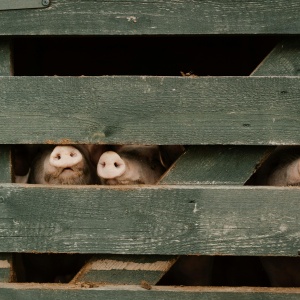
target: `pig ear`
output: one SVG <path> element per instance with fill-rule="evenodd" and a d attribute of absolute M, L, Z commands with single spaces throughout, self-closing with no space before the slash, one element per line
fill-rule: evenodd
<path fill-rule="evenodd" d="M 160 161 L 161 163 L 166 169 L 170 167 L 179 157 L 185 150 L 184 146 L 180 145 L 161 145 L 160 147 L 159 145 L 160 151 Z"/>
<path fill-rule="evenodd" d="M 93 163 L 91 164 L 97 165 L 100 157 L 104 152 L 108 151 L 108 146 L 106 145 L 86 145 L 88 149 L 90 160 Z"/>

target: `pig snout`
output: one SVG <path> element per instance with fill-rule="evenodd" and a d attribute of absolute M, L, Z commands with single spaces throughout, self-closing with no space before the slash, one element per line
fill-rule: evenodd
<path fill-rule="evenodd" d="M 100 158 L 98 163 L 97 170 L 98 175 L 102 178 L 107 179 L 111 179 L 116 178 L 124 174 L 126 168 L 125 163 L 121 157 L 115 152 L 111 151 L 106 151 L 108 152 L 103 153 Z"/>
<path fill-rule="evenodd" d="M 83 158 L 83 157 L 79 150 L 71 146 L 56 146 L 52 152 L 50 156 L 49 163 L 52 166 L 58 168 L 71 168 L 81 162 L 82 162 Z"/>

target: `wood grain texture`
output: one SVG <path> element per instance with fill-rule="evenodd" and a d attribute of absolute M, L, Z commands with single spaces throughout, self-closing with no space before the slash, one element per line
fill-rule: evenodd
<path fill-rule="evenodd" d="M 8 183 L 12 182 L 12 174 L 11 155 L 11 151 L 10 146 L 5 145 L 1 145 L 0 150 L 0 183 Z M 0 76 L 8 76 L 12 75 L 13 71 L 11 57 L 11 49 L 10 40 L 5 38 L 0 39 Z M 13 275 L 12 272 L 12 255 L 8 253 L 0 253 L 0 282 L 10 282 Z M 3 91 L 0 92 L 3 93 Z"/>
<path fill-rule="evenodd" d="M 6 91 L 0 94 L 0 104 L 2 108 L 0 115 L 1 144 L 30 143 L 117 143 L 126 144 L 130 143 L 143 144 L 234 144 L 263 145 L 286 144 L 299 144 L 299 111 L 300 77 L 200 77 L 196 78 L 176 77 L 138 77 L 133 76 L 109 77 L 0 77 L 0 90 Z"/>
<path fill-rule="evenodd" d="M 0 12 L 4 10 L 16 10 L 21 9 L 40 8 L 44 8 L 48 6 L 47 4 L 43 5 L 43 1 L 39 0 L 2 0 L 0 3 Z"/>
<path fill-rule="evenodd" d="M 84 282 L 93 283 L 118 284 L 134 284 L 139 285 L 142 283 L 149 285 L 149 288 L 157 283 L 168 270 L 169 270 L 178 258 L 175 256 L 141 256 L 137 255 L 133 256 L 127 255 L 105 255 L 101 256 L 99 255 L 94 257 L 91 261 L 87 263 L 84 267 L 76 276 L 72 281 L 74 283 Z"/>
<path fill-rule="evenodd" d="M 0 76 L 8 76 L 12 75 L 13 71 L 12 68 L 11 53 L 10 40 L 6 38 L 2 38 L 1 40 L 0 38 Z"/>
<path fill-rule="evenodd" d="M 291 38 L 286 38 L 281 41 L 273 50 L 259 66 L 252 72 L 251 76 L 300 76 L 300 43 L 299 38 Z"/>
<path fill-rule="evenodd" d="M 12 263 L 12 259 L 11 254 L 4 253 L 0 253 L 0 282 L 10 282 L 11 280 L 12 274 L 11 269 Z"/>
<path fill-rule="evenodd" d="M 233 2 L 216 0 L 206 0 L 202 1 L 192 0 L 144 1 L 146 0 L 114 1 L 52 0 L 49 8 L 43 9 L 7 11 L 0 11 L 0 34 L 5 35 L 105 35 L 170 34 L 300 34 L 300 22 L 299 18 L 300 6 L 298 0 L 290 0 L 287 6 L 285 0 L 254 0 L 248 1 L 238 0 Z"/>
<path fill-rule="evenodd" d="M 0 39 L 0 76 L 9 76 L 13 74 L 12 68 L 11 53 L 10 40 L 5 38 L 4 39 Z M 0 182 L 3 183 L 5 182 L 8 183 L 12 181 L 11 155 L 10 148 L 11 147 L 7 146 L 2 145 L 0 148 Z M 1 90 L 1 93 L 5 93 L 5 91 Z"/>
<path fill-rule="evenodd" d="M 189 148 L 167 172 L 159 183 L 162 184 L 210 184 L 233 185 L 244 185 L 247 180 L 248 180 L 255 170 L 274 148 L 275 147 L 243 146 L 194 146 Z"/>
<path fill-rule="evenodd" d="M 3 183 L 8 183 L 12 182 L 12 174 L 11 155 L 11 147 L 7 145 L 1 145 L 0 150 L 0 182 Z"/>
<path fill-rule="evenodd" d="M 124 187 L 92 186 L 65 187 L 56 186 L 2 184 L 0 191 L 0 223 L 1 227 L 0 252 L 55 252 L 76 253 L 147 254 L 170 255 L 192 254 L 211 255 L 221 254 L 236 255 L 298 255 L 300 242 L 299 215 L 299 202 L 300 190 L 296 188 L 213 186 L 128 186 Z"/>
<path fill-rule="evenodd" d="M 0 286 L 0 294 L 1 300 L 12 300 L 10 299 L 27 300 L 37 299 L 52 300 L 56 299 L 67 300 L 71 299 L 78 300 L 105 300 L 130 300 L 134 299 L 149 300 L 200 300 L 234 300 L 238 299 L 245 300 L 251 300 L 255 299 L 264 300 L 296 300 L 300 299 L 300 294 L 299 289 L 295 288 L 291 289 L 285 288 L 262 288 L 244 287 L 240 288 L 222 287 L 164 287 L 154 286 L 150 291 L 139 286 L 120 286 L 114 285 L 106 286 L 81 288 L 73 285 L 42 284 L 38 285 L 28 284 L 2 284 Z"/>

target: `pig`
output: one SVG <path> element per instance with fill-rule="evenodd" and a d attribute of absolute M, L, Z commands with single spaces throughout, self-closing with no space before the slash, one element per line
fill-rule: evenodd
<path fill-rule="evenodd" d="M 121 146 L 115 146 L 110 149 L 103 147 L 95 150 L 99 152 L 95 157 L 100 157 L 97 164 L 97 172 L 102 184 L 107 185 L 155 184 L 163 174 L 171 165 L 184 151 L 184 146 L 159 146 L 155 145 L 151 146 L 139 145 L 123 145 Z M 211 280 L 211 272 L 213 264 L 213 258 L 206 256 L 181 256 L 172 268 L 161 281 L 160 284 L 171 284 L 200 285 L 208 285 Z"/>
<path fill-rule="evenodd" d="M 119 185 L 142 184 L 155 184 L 166 170 L 184 150 L 184 146 L 159 146 L 155 145 L 151 146 L 143 145 L 123 145 L 121 146 L 101 147 L 101 146 L 92 151 L 94 156 L 97 155 L 92 160 L 97 161 L 97 173 L 102 184 L 107 185 Z"/>
<path fill-rule="evenodd" d="M 283 186 L 295 186 L 300 185 L 300 146 L 281 146 L 276 148 L 268 158 L 257 171 L 254 175 L 251 184 L 256 185 Z"/>
<path fill-rule="evenodd" d="M 59 146 L 42 148 L 33 161 L 31 167 L 28 180 L 28 183 L 39 184 L 49 184 L 72 185 L 79 185 L 96 184 L 98 180 L 94 166 L 89 162 L 88 153 L 85 147 L 82 146 L 58 145 Z"/>
<path fill-rule="evenodd" d="M 38 146 L 33 148 L 22 146 L 15 147 L 13 152 L 15 180 L 18 184 L 26 182 L 34 184 L 55 184 L 64 185 L 95 184 L 99 182 L 96 174 L 96 170 L 89 160 L 88 150 L 86 146 L 79 145 L 73 146 L 59 145 L 57 146 Z M 18 265 L 16 269 L 20 270 L 17 275 L 18 281 L 23 282 L 29 281 L 40 282 L 68 282 L 75 275 L 76 267 L 81 261 L 82 257 L 69 255 L 60 257 L 59 256 L 36 254 L 37 255 L 16 254 L 15 259 Z M 30 160 L 35 157 L 30 165 Z"/>
<path fill-rule="evenodd" d="M 282 146 L 276 148 L 276 149 L 265 162 L 255 175 L 255 182 L 257 185 L 280 186 L 300 186 L 300 146 Z M 262 264 L 267 274 L 272 287 L 300 287 L 300 257 L 261 257 Z"/>

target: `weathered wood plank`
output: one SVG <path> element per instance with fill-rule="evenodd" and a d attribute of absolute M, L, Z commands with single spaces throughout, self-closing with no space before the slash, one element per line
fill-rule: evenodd
<path fill-rule="evenodd" d="M 169 287 L 153 286 L 150 291 L 138 286 L 120 286 L 114 285 L 86 288 L 82 288 L 72 285 L 42 284 L 38 285 L 26 284 L 0 284 L 0 296 L 1 300 L 12 300 L 10 299 L 27 300 L 37 299 L 52 300 L 56 299 L 67 300 L 71 299 L 78 300 L 94 300 L 99 299 L 112 300 L 130 300 L 134 299 L 149 300 L 180 300 L 184 299 L 189 300 L 232 300 L 236 299 L 247 300 L 253 299 L 264 300 L 293 300 L 300 299 L 300 292 L 299 288 L 262 288 L 244 287 L 240 288 L 222 287 Z"/>
<path fill-rule="evenodd" d="M 0 39 L 0 76 L 9 76 L 13 74 L 13 68 L 12 66 L 10 40 L 8 39 Z M 6 182 L 7 183 L 12 181 L 11 155 L 10 148 L 11 147 L 7 146 L 2 145 L 0 148 L 0 182 L 2 183 Z M 1 94 L 5 91 L 1 90 Z"/>
<path fill-rule="evenodd" d="M 9 76 L 13 74 L 13 71 L 11 55 L 11 47 L 10 40 L 5 38 L 0 39 L 0 76 Z M 0 150 L 0 183 L 7 183 L 12 182 L 12 176 L 11 155 L 11 151 L 10 146 L 5 145 L 1 145 Z M 0 253 L 0 282 L 10 282 L 13 276 L 12 267 L 12 255 L 7 253 Z M 3 91 L 0 92 L 3 93 Z"/>
<path fill-rule="evenodd" d="M 300 42 L 298 38 L 286 38 L 281 42 L 279 43 L 260 65 L 253 72 L 250 76 L 300 76 Z"/>
<path fill-rule="evenodd" d="M 11 55 L 10 40 L 8 39 L 0 39 L 0 76 L 8 76 L 12 75 L 13 71 L 12 66 Z"/>
<path fill-rule="evenodd" d="M 127 255 L 98 255 L 93 258 L 76 276 L 72 281 L 74 283 L 86 282 L 90 283 L 121 284 L 134 284 L 139 285 L 144 283 L 151 286 L 156 284 L 169 269 L 170 269 L 177 259 L 177 256 L 141 256 L 137 255 L 133 256 Z"/>
<path fill-rule="evenodd" d="M 234 185 L 243 185 L 248 180 L 262 160 L 264 160 L 275 147 L 262 147 L 256 146 L 252 147 L 242 146 L 193 146 L 188 149 L 168 171 L 164 176 L 159 183 L 162 184 L 211 184 Z"/>
<path fill-rule="evenodd" d="M 0 176 L 0 182 L 3 183 L 7 183 L 12 182 L 12 174 L 11 155 L 11 147 L 7 145 L 1 145 L 0 150 L 0 171 L 1 169 Z"/>
<path fill-rule="evenodd" d="M 0 12 L 4 10 L 14 10 L 23 9 L 40 8 L 44 8 L 48 6 L 50 2 L 49 0 L 24 0 L 2 0 L 0 3 Z"/>
<path fill-rule="evenodd" d="M 299 113 L 300 77 L 200 77 L 196 78 L 176 77 L 122 77 L 0 77 L 0 84 L 0 99 L 1 111 L 0 116 L 1 144 L 30 143 L 102 143 L 173 144 L 245 144 L 252 145 L 299 144 Z"/>
<path fill-rule="evenodd" d="M 11 270 L 12 262 L 12 257 L 10 254 L 4 253 L 0 253 L 0 282 L 10 282 L 12 278 L 12 268 Z"/>
<path fill-rule="evenodd" d="M 2 184 L 0 191 L 0 252 L 29 252 L 33 251 L 44 252 L 132 254 L 148 254 L 171 255 L 192 254 L 213 255 L 217 254 L 242 255 L 284 255 L 297 256 L 300 247 L 299 210 L 300 189 L 296 188 L 216 186 L 128 186 L 124 187 L 90 186 L 69 187 L 55 186 Z"/>
<path fill-rule="evenodd" d="M 142 0 L 122 1 L 91 1 L 61 0 L 52 2 L 49 8 L 32 10 L 0 11 L 0 35 L 95 35 L 100 34 L 104 35 L 167 34 L 272 34 L 300 34 L 300 22 L 299 18 L 300 6 L 298 0 L 290 0 L 287 6 L 285 0 L 256 0 L 248 1 L 238 0 L 233 2 L 227 1 L 208 0 L 200 1 L 189 0 L 181 1 L 170 0 L 166 1 L 146 1 Z"/>

